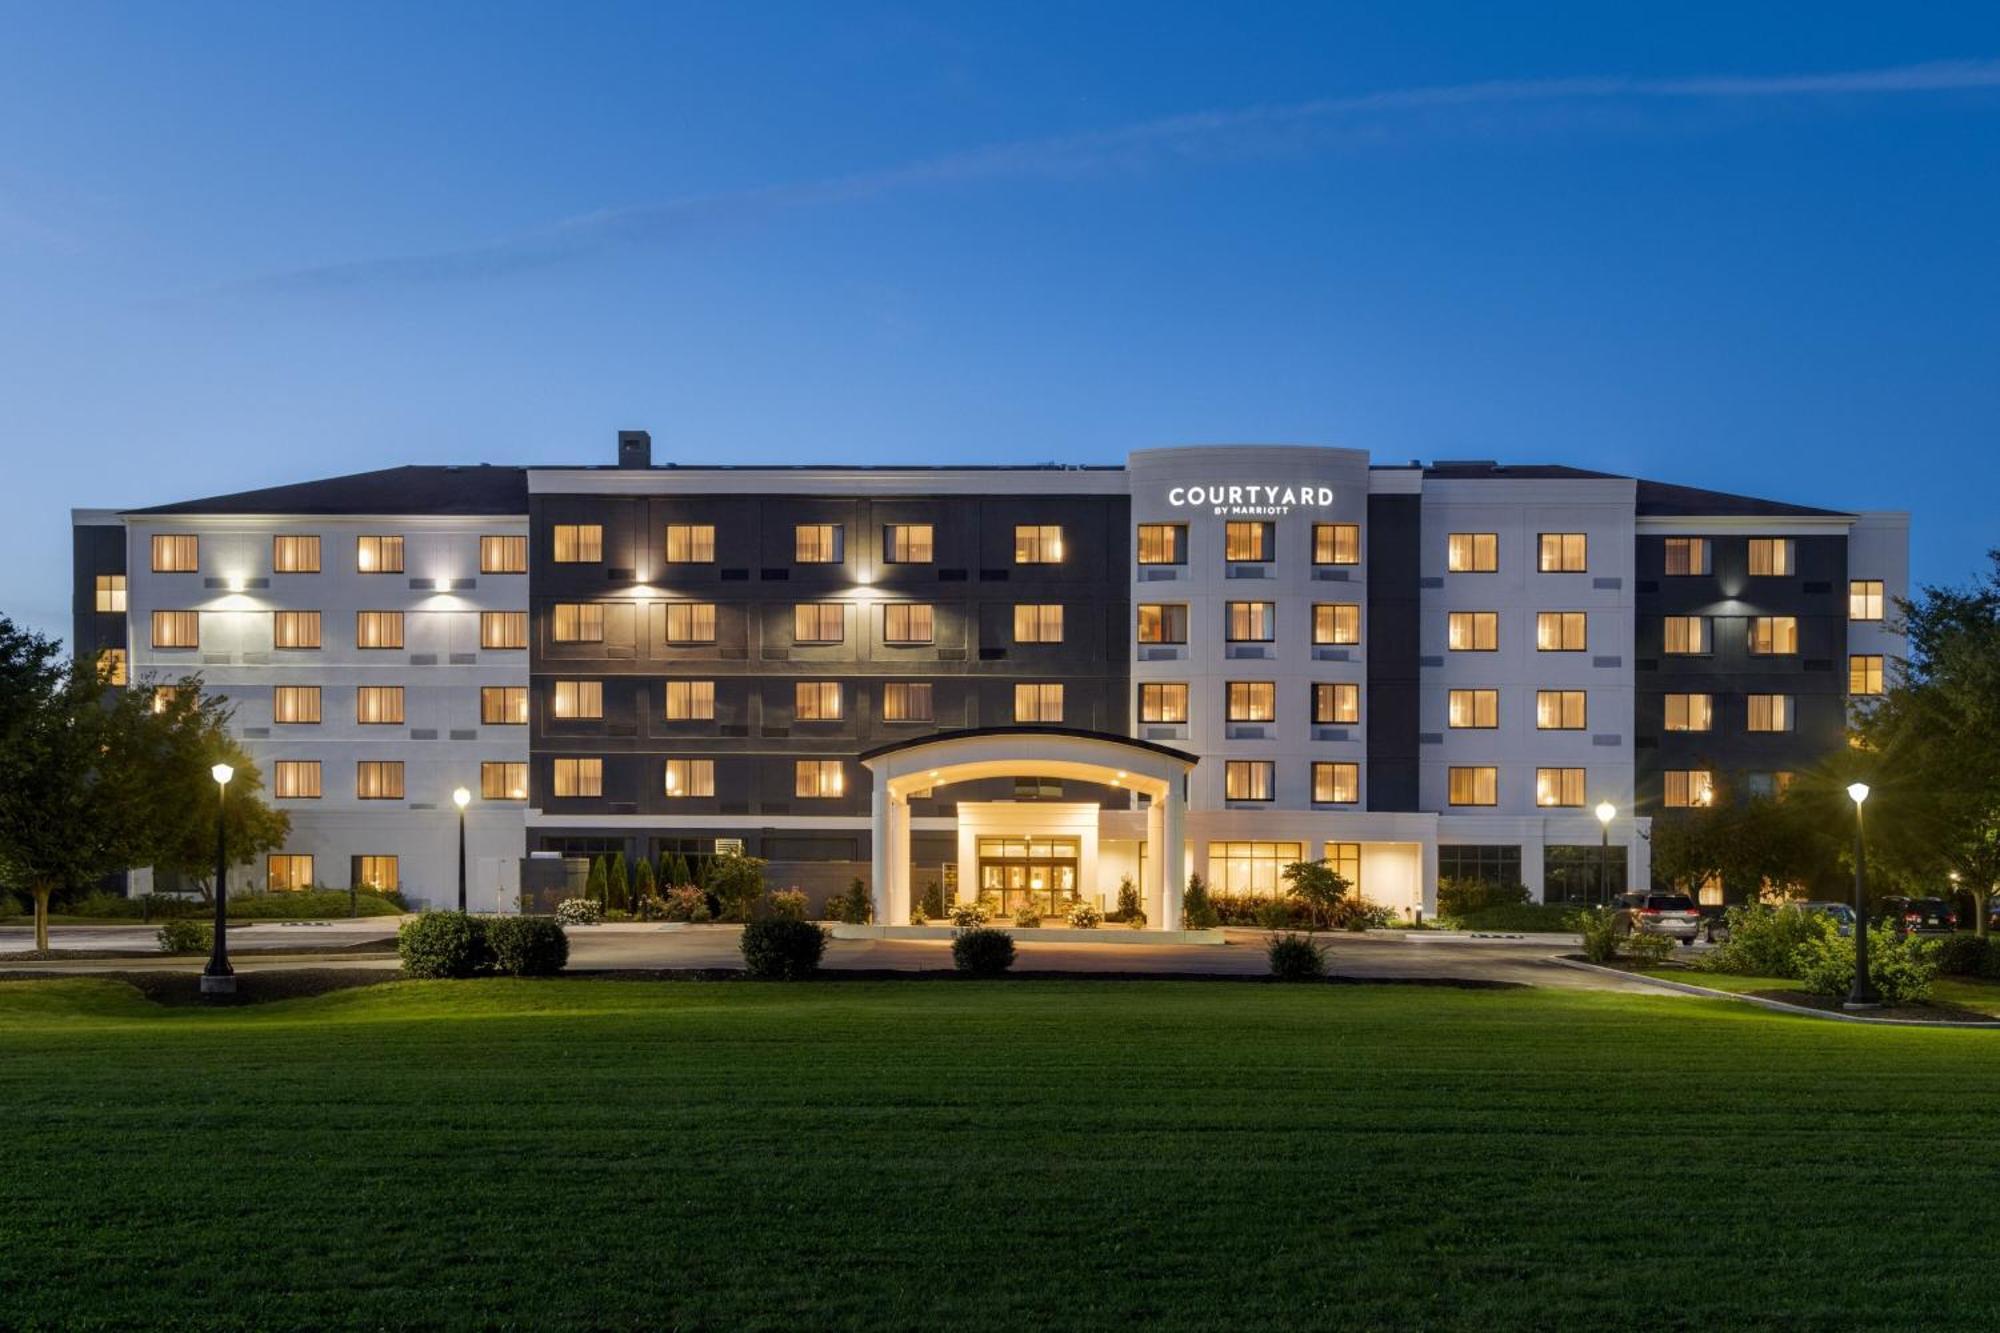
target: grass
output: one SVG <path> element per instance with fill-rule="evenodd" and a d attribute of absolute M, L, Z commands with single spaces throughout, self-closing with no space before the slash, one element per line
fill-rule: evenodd
<path fill-rule="evenodd" d="M 1560 991 L 1177 983 L 402 983 L 232 1010 L 162 1009 L 109 982 L 0 983 L 0 1098 L 11 1130 L 0 1182 L 0 1324 L 839 1327 L 1328 1326 L 1503 1328 L 1994 1326 L 2000 1290 L 1980 1262 L 2000 1213 L 1990 1182 L 2000 1148 L 2000 1063 L 1985 1032 L 1875 1029 L 1778 1015 L 1721 1001 Z"/>

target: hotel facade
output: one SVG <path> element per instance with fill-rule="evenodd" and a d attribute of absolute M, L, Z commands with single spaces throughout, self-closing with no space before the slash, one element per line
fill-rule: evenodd
<path fill-rule="evenodd" d="M 76 641 L 138 687 L 192 673 L 236 704 L 235 727 L 294 826 L 290 845 L 247 873 L 270 888 L 376 882 L 433 904 L 455 900 L 455 786 L 469 787 L 473 907 L 512 910 L 526 861 L 558 859 L 578 875 L 591 855 L 744 852 L 771 860 L 771 880 L 822 895 L 863 877 L 884 920 L 900 924 L 926 887 L 1055 909 L 1078 895 L 1109 905 L 1129 876 L 1156 927 L 1177 928 L 1188 874 L 1228 893 L 1272 893 L 1285 862 L 1325 856 L 1369 898 L 1404 914 L 1434 910 L 1440 876 L 1515 881 L 1546 901 L 1648 882 L 1653 813 L 1773 790 L 1840 745 L 1851 700 L 1881 690 L 1907 580 L 1907 516 L 1817 509 L 1562 467 L 1470 461 L 1381 465 L 1355 449 L 1221 445 L 1136 451 L 1122 467 L 732 467 L 653 462 L 650 437 L 630 431 L 610 467 L 405 468 L 143 509 L 75 514 Z"/>

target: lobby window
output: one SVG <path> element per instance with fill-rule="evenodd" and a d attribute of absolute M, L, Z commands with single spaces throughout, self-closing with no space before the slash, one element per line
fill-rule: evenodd
<path fill-rule="evenodd" d="M 1587 694 L 1581 690 L 1537 690 L 1537 729 L 1548 730 L 1581 730 L 1587 727 Z"/>
<path fill-rule="evenodd" d="M 716 642 L 716 606 L 712 603 L 674 602 L 665 606 L 665 640 L 671 645 L 703 644 Z"/>
<path fill-rule="evenodd" d="M 1448 613 L 1447 647 L 1451 651 L 1497 651 L 1498 613 L 1489 611 L 1462 611 Z"/>
<path fill-rule="evenodd" d="M 275 649 L 296 650 L 312 650 L 321 648 L 321 613 L 317 611 L 279 611 L 274 613 L 273 626 L 273 641 Z"/>
<path fill-rule="evenodd" d="M 601 563 L 603 556 L 603 530 L 600 524 L 556 524 L 552 530 L 552 558 L 555 563 Z"/>
<path fill-rule="evenodd" d="M 1536 804 L 1540 807 L 1580 807 L 1584 804 L 1585 790 L 1585 769 L 1573 767 L 1538 768 L 1536 775 Z"/>
<path fill-rule="evenodd" d="M 1713 695 L 1706 693 L 1670 693 L 1665 696 L 1664 727 L 1667 732 L 1706 732 L 1712 730 L 1713 708 Z"/>
<path fill-rule="evenodd" d="M 1014 530 L 1014 559 L 1016 564 L 1046 564 L 1061 563 L 1064 558 L 1063 529 L 1058 525 L 1017 525 Z"/>
<path fill-rule="evenodd" d="M 1849 617 L 1851 621 L 1881 621 L 1884 617 L 1884 583 L 1879 580 L 1851 580 L 1849 587 Z"/>
<path fill-rule="evenodd" d="M 1269 760 L 1230 760 L 1225 762 L 1225 799 L 1232 801 L 1270 801 L 1274 799 L 1274 787 L 1275 763 Z"/>
<path fill-rule="evenodd" d="M 1521 849 L 1519 845 L 1440 844 L 1437 850 L 1439 879 L 1475 880 L 1489 884 L 1511 885 L 1522 883 Z"/>
<path fill-rule="evenodd" d="M 666 760 L 664 775 L 664 794 L 670 798 L 712 797 L 714 793 L 714 761 L 710 759 L 679 758 Z"/>
<path fill-rule="evenodd" d="M 399 724 L 404 723 L 404 687 L 397 686 L 359 686 L 356 692 L 356 723 L 366 725 Z"/>
<path fill-rule="evenodd" d="M 1269 642 L 1275 639 L 1275 603 L 1260 601 L 1233 601 L 1226 603 L 1226 641 L 1231 642 Z"/>
<path fill-rule="evenodd" d="M 1014 641 L 1018 644 L 1047 644 L 1062 643 L 1064 636 L 1064 607 L 1059 604 L 1019 604 L 1014 607 Z"/>
<path fill-rule="evenodd" d="M 1226 686 L 1227 720 L 1234 722 L 1266 722 L 1275 720 L 1275 683 L 1267 681 L 1228 682 Z"/>
<path fill-rule="evenodd" d="M 1664 573 L 1668 576 L 1700 576 L 1710 573 L 1710 550 L 1708 538 L 1699 537 L 1665 538 L 1664 551 Z"/>
<path fill-rule="evenodd" d="M 484 761 L 480 767 L 480 795 L 483 800 L 525 800 L 528 793 L 527 763 L 517 761 Z"/>
<path fill-rule="evenodd" d="M 928 722 L 933 720 L 932 685 L 928 682 L 890 682 L 884 684 L 883 707 L 883 720 L 891 722 Z"/>
<path fill-rule="evenodd" d="M 107 684 L 118 687 L 127 686 L 129 679 L 129 663 L 127 649 L 114 647 L 101 650 L 97 657 L 99 677 Z"/>
<path fill-rule="evenodd" d="M 1749 623 L 1748 650 L 1752 655 L 1788 655 L 1798 652 L 1798 628 L 1796 618 L 1791 616 L 1761 616 L 1752 618 Z"/>
<path fill-rule="evenodd" d="M 558 758 L 553 761 L 553 795 L 558 798 L 577 798 L 598 797 L 602 796 L 602 759 L 595 757 L 577 757 L 573 758 Z"/>
<path fill-rule="evenodd" d="M 934 606 L 926 603 L 897 603 L 883 606 L 884 626 L 883 636 L 885 643 L 896 645 L 927 644 L 933 642 L 935 629 Z"/>
<path fill-rule="evenodd" d="M 1884 670 L 1885 660 L 1882 655 L 1851 655 L 1849 659 L 1849 674 L 1848 693 L 1853 696 L 1876 696 L 1884 693 Z"/>
<path fill-rule="evenodd" d="M 674 680 L 665 683 L 665 719 L 671 721 L 713 720 L 715 713 L 715 682 L 708 680 Z"/>
<path fill-rule="evenodd" d="M 796 524 L 795 529 L 795 545 L 794 562 L 800 564 L 829 564 L 842 562 L 844 549 L 844 526 L 837 524 Z"/>
<path fill-rule="evenodd" d="M 1144 683 L 1140 687 L 1140 721 L 1147 723 L 1185 723 L 1188 719 L 1189 686 L 1183 682 Z"/>
<path fill-rule="evenodd" d="M 1064 686 L 1060 683 L 1019 683 L 1014 686 L 1014 719 L 1016 723 L 1059 723 L 1063 721 L 1064 701 Z"/>
<path fill-rule="evenodd" d="M 836 681 L 801 681 L 794 684 L 794 718 L 803 721 L 821 721 L 840 720 L 843 716 L 843 698 L 841 684 Z"/>
<path fill-rule="evenodd" d="M 387 574 L 404 572 L 404 538 L 399 535 L 365 535 L 357 537 L 356 566 L 358 572 L 366 574 Z"/>
<path fill-rule="evenodd" d="M 820 644 L 839 643 L 844 640 L 845 620 L 845 606 L 841 602 L 796 603 L 794 610 L 794 641 L 799 644 Z"/>
<path fill-rule="evenodd" d="M 839 798 L 844 792 L 844 769 L 840 760 L 800 760 L 795 762 L 795 797 L 813 799 Z"/>
<path fill-rule="evenodd" d="M 1137 627 L 1138 641 L 1143 644 L 1183 644 L 1187 643 L 1188 609 L 1185 604 L 1140 604 L 1137 609 Z"/>
<path fill-rule="evenodd" d="M 1453 766 L 1448 769 L 1448 804 L 1455 806 L 1493 806 L 1497 804 L 1497 766 Z"/>
<path fill-rule="evenodd" d="M 1361 844 L 1349 842 L 1330 842 L 1325 845 L 1326 859 L 1345 885 L 1347 891 L 1358 895 L 1361 891 Z"/>
<path fill-rule="evenodd" d="M 1318 645 L 1357 645 L 1360 641 L 1360 608 L 1358 604 L 1334 603 L 1330 604 L 1315 604 L 1313 608 L 1313 644 Z"/>
<path fill-rule="evenodd" d="M 1796 572 L 1794 544 L 1790 538 L 1751 538 L 1748 544 L 1749 574 L 1753 576 L 1789 576 Z"/>
<path fill-rule="evenodd" d="M 551 631 L 552 640 L 557 643 L 594 643 L 603 641 L 603 605 L 594 603 L 557 603 L 552 608 Z M 486 616 L 502 616 L 519 613 L 489 613 L 482 614 L 482 623 Z M 508 645 L 487 643 L 482 635 L 483 646 L 506 646 Z"/>
<path fill-rule="evenodd" d="M 1706 655 L 1710 650 L 1710 631 L 1709 618 L 1702 616 L 1669 616 L 1664 618 L 1663 635 L 1663 650 L 1668 655 Z"/>
<path fill-rule="evenodd" d="M 528 617 L 526 611 L 487 611 L 480 614 L 481 647 L 487 649 L 525 649 L 528 645 Z M 572 622 L 581 635 L 594 641 L 602 639 L 602 608 L 597 606 L 583 606 Z M 563 618 L 563 605 L 555 607 L 555 621 L 559 642 Z"/>
<path fill-rule="evenodd" d="M 356 762 L 356 798 L 366 800 L 400 800 L 405 798 L 405 767 L 402 761 L 364 761 Z"/>
<path fill-rule="evenodd" d="M 356 888 L 386 893 L 396 891 L 399 887 L 399 858 L 394 855 L 364 854 L 355 857 L 353 861 L 353 883 Z"/>
<path fill-rule="evenodd" d="M 1183 565 L 1187 559 L 1187 525 L 1172 523 L 1139 524 L 1137 531 L 1137 560 L 1140 565 Z"/>
<path fill-rule="evenodd" d="M 932 524 L 895 524 L 884 527 L 884 562 L 894 564 L 928 564 L 934 561 L 934 530 Z"/>
<path fill-rule="evenodd" d="M 151 539 L 151 571 L 157 573 L 194 572 L 198 571 L 198 537 L 190 534 L 155 535 Z"/>
<path fill-rule="evenodd" d="M 197 612 L 185 610 L 155 611 L 152 618 L 152 647 L 156 649 L 195 649 L 199 647 L 199 617 Z"/>
<path fill-rule="evenodd" d="M 314 685 L 281 685 L 273 688 L 273 722 L 277 724 L 298 725 L 318 724 L 322 721 L 321 700 L 321 687 Z"/>
<path fill-rule="evenodd" d="M 485 535 L 480 538 L 480 573 L 485 574 L 522 574 L 527 572 L 527 538 L 521 535 Z"/>
<path fill-rule="evenodd" d="M 707 524 L 668 524 L 665 530 L 665 562 L 673 564 L 709 564 L 715 562 L 715 527 Z"/>
<path fill-rule="evenodd" d="M 486 686 L 481 688 L 481 723 L 487 725 L 525 725 L 528 721 L 528 692 L 526 687 L 510 686 Z"/>
<path fill-rule="evenodd" d="M 1333 762 L 1319 761 L 1312 764 L 1313 799 L 1314 803 L 1351 804 L 1359 801 L 1359 765 L 1352 762 Z"/>
<path fill-rule="evenodd" d="M 1795 711 L 1792 696 L 1780 694 L 1752 694 L 1747 697 L 1747 731 L 1754 733 L 1790 732 L 1794 726 Z"/>
<path fill-rule="evenodd" d="M 1587 535 L 1582 533 L 1541 533 L 1538 542 L 1538 572 L 1587 572 Z"/>
<path fill-rule="evenodd" d="M 127 576 L 119 573 L 95 576 L 95 610 L 100 613 L 124 613 L 127 608 Z"/>
<path fill-rule="evenodd" d="M 1496 572 L 1498 567 L 1498 533 L 1450 533 L 1447 539 L 1447 571 L 1452 572 Z"/>
<path fill-rule="evenodd" d="M 1538 651 L 1585 651 L 1587 646 L 1587 615 L 1582 612 L 1538 612 L 1536 624 L 1536 646 Z"/>
<path fill-rule="evenodd" d="M 1312 719 L 1315 724 L 1330 725 L 1347 725 L 1358 724 L 1360 720 L 1360 687 L 1357 683 L 1334 682 L 1318 682 L 1313 685 Z"/>
<path fill-rule="evenodd" d="M 403 613 L 399 611 L 362 611 L 357 613 L 356 628 L 356 645 L 358 649 L 375 650 L 401 649 L 404 645 L 404 628 Z"/>
<path fill-rule="evenodd" d="M 309 890 L 314 882 L 314 859 L 312 855 L 278 853 L 267 856 L 267 890 L 274 892 L 292 892 Z"/>
<path fill-rule="evenodd" d="M 1360 564 L 1360 525 L 1345 523 L 1318 523 L 1313 525 L 1313 564 L 1318 565 L 1336 565 L 1351 566 Z"/>
<path fill-rule="evenodd" d="M 273 792 L 276 797 L 287 799 L 319 799 L 322 795 L 321 761 L 316 760 L 277 760 L 273 770 Z"/>
<path fill-rule="evenodd" d="M 1714 774 L 1708 770 L 1667 770 L 1664 775 L 1664 804 L 1670 808 L 1689 808 L 1706 807 L 1713 804 L 1715 797 Z"/>
<path fill-rule="evenodd" d="M 594 680 L 556 680 L 554 684 L 552 700 L 552 717 L 562 720 L 594 720 L 603 718 L 603 682 Z"/>
<path fill-rule="evenodd" d="M 1225 560 L 1232 563 L 1265 563 L 1274 559 L 1274 538 L 1273 525 L 1265 522 L 1247 521 L 1230 521 L 1225 524 Z"/>
<path fill-rule="evenodd" d="M 1208 845 L 1208 875 L 1211 891 L 1236 896 L 1251 895 L 1276 897 L 1282 885 L 1282 871 L 1286 866 L 1304 860 L 1304 844 L 1296 842 L 1211 841 Z"/>
<path fill-rule="evenodd" d="M 275 573 L 321 573 L 321 538 L 316 535 L 280 535 L 273 536 L 273 569 Z"/>
<path fill-rule="evenodd" d="M 1497 689 L 1450 689 L 1448 699 L 1448 727 L 1452 729 L 1491 729 L 1497 727 Z"/>

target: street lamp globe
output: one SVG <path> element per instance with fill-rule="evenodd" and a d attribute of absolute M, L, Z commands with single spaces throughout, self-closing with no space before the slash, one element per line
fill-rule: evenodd
<path fill-rule="evenodd" d="M 1611 803 L 1607 801 L 1598 803 L 1594 811 L 1601 824 L 1608 826 L 1616 816 L 1616 807 Z"/>
<path fill-rule="evenodd" d="M 1846 792 L 1858 807 L 1869 797 L 1871 789 L 1867 783 L 1856 782 L 1846 787 Z"/>
<path fill-rule="evenodd" d="M 220 785 L 225 785 L 233 779 L 234 769 L 227 763 L 217 763 L 211 767 L 211 776 Z"/>
<path fill-rule="evenodd" d="M 455 805 L 462 811 L 467 808 L 471 799 L 471 794 L 467 788 L 462 786 L 455 789 L 451 796 Z"/>

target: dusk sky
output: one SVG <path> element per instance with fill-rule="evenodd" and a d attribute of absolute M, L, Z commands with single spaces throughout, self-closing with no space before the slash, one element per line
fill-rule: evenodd
<path fill-rule="evenodd" d="M 66 634 L 69 508 L 137 506 L 407 462 L 608 463 L 618 427 L 651 429 L 660 462 L 1117 462 L 1131 448 L 1195 442 L 1313 442 L 1368 449 L 1381 461 L 1467 457 L 1570 464 L 1834 507 L 1909 508 L 1916 582 L 1964 581 L 2000 537 L 2000 5 L 1677 4 L 1098 5 L 13 4 L 0 0 L 0 427 L 8 522 L 0 526 L 0 612 Z"/>

